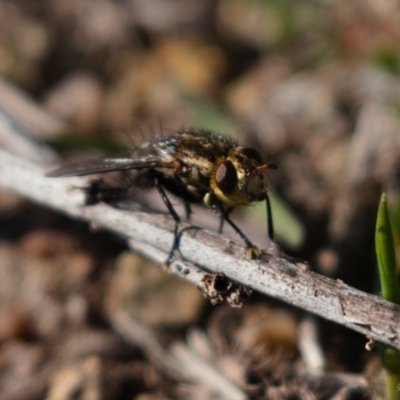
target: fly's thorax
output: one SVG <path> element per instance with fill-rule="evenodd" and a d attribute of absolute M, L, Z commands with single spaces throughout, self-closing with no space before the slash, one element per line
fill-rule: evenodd
<path fill-rule="evenodd" d="M 193 151 L 189 151 L 182 146 L 176 149 L 175 153 L 164 151 L 158 153 L 159 157 L 168 162 L 168 167 L 155 167 L 154 171 L 160 180 L 170 191 L 191 202 L 202 202 L 204 196 L 210 189 L 209 184 L 210 176 L 214 163 L 208 158 Z M 172 163 L 173 168 L 170 167 Z"/>
<path fill-rule="evenodd" d="M 237 147 L 226 157 L 221 157 L 216 160 L 210 178 L 210 186 L 214 195 L 220 202 L 229 207 L 234 207 L 238 205 L 246 205 L 256 201 L 261 201 L 266 199 L 266 188 L 265 175 L 261 170 L 264 165 L 261 158 L 255 150 Z M 210 200 L 205 198 L 205 202 Z"/>
<path fill-rule="evenodd" d="M 210 176 L 213 169 L 214 161 L 203 154 L 193 151 L 189 151 L 186 149 L 179 149 L 176 156 L 181 165 L 180 169 L 176 171 L 176 176 L 185 188 L 196 200 L 201 202 L 204 195 L 209 189 Z"/>

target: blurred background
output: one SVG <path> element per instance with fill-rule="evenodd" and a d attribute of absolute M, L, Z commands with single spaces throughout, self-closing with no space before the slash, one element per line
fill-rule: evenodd
<path fill-rule="evenodd" d="M 0 111 L 13 118 L 38 140 L 68 158 L 75 153 L 108 154 L 158 135 L 185 127 L 203 128 L 227 134 L 247 146 L 257 147 L 264 158 L 278 163 L 278 170 L 270 173 L 270 191 L 278 240 L 288 254 L 310 261 L 313 270 L 371 293 L 379 293 L 373 235 L 380 193 L 387 192 L 396 242 L 400 240 L 399 172 L 400 168 L 400 3 L 396 0 L 217 0 L 37 0 L 0 0 Z M 232 378 L 252 398 L 331 398 L 340 385 L 327 393 L 310 380 L 296 378 L 293 368 L 306 371 L 298 346 L 299 330 L 305 315 L 271 299 L 254 296 L 241 311 L 222 306 L 211 308 L 196 290 L 162 273 L 138 256 L 128 253 L 122 240 L 104 232 L 90 233 L 87 226 L 40 208 L 2 191 L 0 206 L 0 399 L 87 399 L 91 377 L 75 383 L 80 390 L 55 397 L 57 385 L 79 368 L 88 368 L 99 380 L 98 399 L 169 398 L 219 398 L 199 385 L 182 384 L 160 373 L 159 368 L 134 346 L 126 346 L 108 323 L 106 314 L 121 307 L 137 319 L 154 328 L 165 346 L 173 340 L 184 340 L 188 328 L 195 326 L 208 333 L 209 344 L 219 357 L 231 358 L 228 370 L 239 370 Z M 323 370 L 350 373 L 367 379 L 369 387 L 348 389 L 348 398 L 381 398 L 379 383 L 372 379 L 380 370 L 375 354 L 365 352 L 363 337 L 316 318 L 325 361 Z M 266 232 L 263 205 L 238 210 L 234 217 L 247 234 L 262 245 Z M 18 100 L 8 94 L 10 90 L 21 90 L 54 119 L 39 123 Z M 211 223 L 216 216 L 208 212 Z"/>

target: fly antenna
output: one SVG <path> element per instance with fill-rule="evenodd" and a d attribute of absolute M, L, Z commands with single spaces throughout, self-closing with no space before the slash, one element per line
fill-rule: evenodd
<path fill-rule="evenodd" d="M 251 172 L 254 174 L 256 174 L 262 171 L 264 171 L 272 169 L 272 170 L 277 169 L 277 167 L 276 163 L 270 162 L 266 162 L 268 163 L 255 167 L 254 170 Z"/>

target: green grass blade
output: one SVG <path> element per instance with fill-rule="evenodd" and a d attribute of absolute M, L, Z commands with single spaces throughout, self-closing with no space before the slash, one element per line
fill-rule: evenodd
<path fill-rule="evenodd" d="M 375 236 L 376 251 L 382 292 L 382 297 L 389 301 L 400 305 L 400 290 L 397 277 L 397 273 L 395 251 L 392 230 L 388 212 L 386 194 L 383 192 L 380 202 L 378 213 Z"/>
<path fill-rule="evenodd" d="M 386 194 L 383 192 L 380 202 L 378 212 L 375 236 L 375 242 L 378 265 L 382 294 L 385 299 L 394 303 L 400 304 L 400 290 L 398 282 L 397 274 L 395 250 L 392 231 L 387 204 Z M 381 357 L 386 373 L 386 387 L 389 400 L 400 400 L 400 353 L 398 350 L 385 345 L 380 345 L 380 351 Z"/>

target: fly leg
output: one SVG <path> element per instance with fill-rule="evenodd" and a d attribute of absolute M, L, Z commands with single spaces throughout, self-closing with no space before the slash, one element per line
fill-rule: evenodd
<path fill-rule="evenodd" d="M 218 231 L 218 233 L 222 234 L 223 230 L 223 227 L 225 219 L 224 215 L 221 212 L 219 228 Z M 224 211 L 228 217 L 233 210 L 233 207 L 231 207 Z"/>
<path fill-rule="evenodd" d="M 220 204 L 218 204 L 218 207 L 221 213 L 221 220 L 226 221 L 235 231 L 242 239 L 245 242 L 246 246 L 246 257 L 249 259 L 253 259 L 258 258 L 261 256 L 261 252 L 257 246 L 253 245 L 249 239 L 246 236 L 233 221 L 229 218 L 229 213 L 233 210 L 229 209 L 225 210 L 223 206 Z"/>
<path fill-rule="evenodd" d="M 285 253 L 275 241 L 274 238 L 274 228 L 272 216 L 272 210 L 270 200 L 267 194 L 266 201 L 267 226 L 268 236 L 269 240 L 273 243 L 280 257 L 285 259 L 290 262 L 299 266 L 304 270 L 310 270 L 309 264 L 307 261 L 289 256 Z"/>
<path fill-rule="evenodd" d="M 185 212 L 185 216 L 186 220 L 190 221 L 192 212 L 191 206 L 189 202 L 185 199 L 184 198 L 183 203 Z M 177 187 L 182 187 L 183 190 L 184 188 L 184 187 L 181 180 L 175 175 L 174 177 Z"/>
<path fill-rule="evenodd" d="M 274 241 L 274 228 L 272 216 L 272 210 L 270 200 L 268 195 L 267 195 L 265 201 L 266 201 L 266 205 L 267 225 L 267 230 L 268 238 L 272 241 Z"/>
<path fill-rule="evenodd" d="M 178 239 L 178 235 L 180 220 L 180 218 L 166 194 L 163 188 L 159 182 L 158 178 L 155 178 L 155 185 L 165 205 L 175 221 L 174 233 L 174 237 L 172 247 L 170 251 L 167 259 L 164 264 L 165 269 L 168 269 L 171 262 L 173 258 L 174 251 L 177 249 L 179 240 Z"/>
<path fill-rule="evenodd" d="M 185 216 L 188 221 L 190 221 L 192 212 L 190 204 L 188 201 L 186 201 L 184 202 Z"/>

